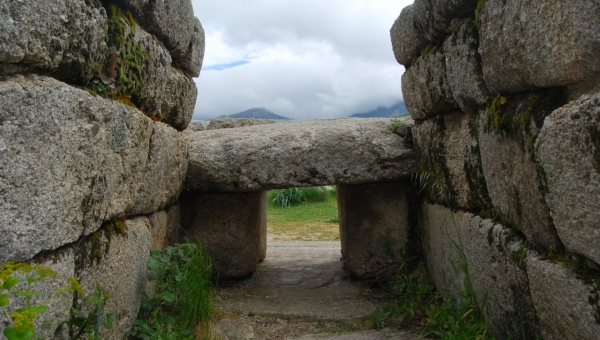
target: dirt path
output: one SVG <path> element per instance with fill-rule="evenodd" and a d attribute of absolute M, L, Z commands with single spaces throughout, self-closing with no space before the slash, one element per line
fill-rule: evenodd
<path fill-rule="evenodd" d="M 267 257 L 259 266 L 255 275 L 249 279 L 218 290 L 217 309 L 221 311 L 223 316 L 219 322 L 221 329 L 231 328 L 230 338 L 245 338 L 264 339 L 293 339 L 302 335 L 299 339 L 416 339 L 416 335 L 388 330 L 384 332 L 371 331 L 360 333 L 347 332 L 361 329 L 361 321 L 370 316 L 376 308 L 392 304 L 391 297 L 384 292 L 370 289 L 366 285 L 346 278 L 340 259 L 340 242 L 270 242 L 268 246 Z M 343 331 L 343 333 L 314 335 L 322 332 Z M 243 330 L 240 334 L 232 335 L 237 330 Z"/>

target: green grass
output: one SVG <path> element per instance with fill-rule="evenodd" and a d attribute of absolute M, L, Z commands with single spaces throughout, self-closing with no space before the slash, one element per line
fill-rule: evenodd
<path fill-rule="evenodd" d="M 330 190 L 313 188 L 299 188 L 305 198 L 304 202 L 288 207 L 282 207 L 273 202 L 274 198 L 280 193 L 280 190 L 271 190 L 269 193 L 269 202 L 267 218 L 268 234 L 270 240 L 277 241 L 335 241 L 339 240 L 339 227 L 337 221 L 338 214 L 337 203 L 334 190 Z"/>

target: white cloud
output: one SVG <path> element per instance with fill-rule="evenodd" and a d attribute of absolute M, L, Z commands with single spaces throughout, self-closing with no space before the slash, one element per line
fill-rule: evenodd
<path fill-rule="evenodd" d="M 405 69 L 394 60 L 388 31 L 403 7 L 413 1 L 307 0 L 280 1 L 266 0 L 238 0 L 223 2 L 204 0 L 193 0 L 195 13 L 200 19 L 206 32 L 206 49 L 203 70 L 197 79 L 198 97 L 194 115 L 194 119 L 208 119 L 219 115 L 236 113 L 254 107 L 264 107 L 278 114 L 296 119 L 321 118 L 332 118 L 370 110 L 382 105 L 391 105 L 401 98 L 400 76 Z"/>

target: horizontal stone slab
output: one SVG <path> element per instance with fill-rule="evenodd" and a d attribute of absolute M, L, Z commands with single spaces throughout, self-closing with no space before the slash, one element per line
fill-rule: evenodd
<path fill-rule="evenodd" d="M 489 0 L 484 2 L 480 27 L 480 50 L 482 61 L 484 78 L 488 88 L 492 94 L 505 93 L 518 93 L 538 87 L 556 87 L 596 79 L 600 77 L 600 25 L 600 5 L 599 1 L 581 0 L 565 1 L 543 0 L 536 1 L 522 0 Z"/>
<path fill-rule="evenodd" d="M 0 1 L 0 73 L 14 73 L 33 70 L 38 70 L 56 72 L 60 78 L 84 84 L 92 77 L 94 72 L 102 62 L 107 49 L 106 36 L 107 21 L 106 12 L 100 5 L 98 1 L 72 0 L 38 0 L 34 1 Z"/>
<path fill-rule="evenodd" d="M 172 203 L 179 194 L 187 165 L 186 145 L 177 131 L 161 123 L 153 123 L 151 119 L 132 107 L 96 96 L 58 81 L 52 78 L 31 76 L 27 78 L 15 77 L 0 83 L 0 97 L 3 104 L 0 108 L 0 202 L 0 262 L 28 260 L 39 252 L 56 249 L 98 229 L 102 223 L 131 215 L 157 211 Z"/>
<path fill-rule="evenodd" d="M 258 191 L 276 188 L 338 184 L 356 184 L 383 181 L 392 181 L 409 177 L 415 170 L 415 159 L 414 152 L 406 146 L 398 135 L 387 132 L 387 126 L 392 123 L 390 119 L 336 119 L 334 120 L 316 120 L 292 121 L 239 128 L 199 131 L 186 136 L 190 149 L 190 160 L 184 190 L 188 192 L 233 192 Z"/>

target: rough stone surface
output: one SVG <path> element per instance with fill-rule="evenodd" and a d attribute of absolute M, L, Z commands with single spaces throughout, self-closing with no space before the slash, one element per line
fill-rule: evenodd
<path fill-rule="evenodd" d="M 428 45 L 428 42 L 418 29 L 414 26 L 415 16 L 415 12 L 414 5 L 411 4 L 403 8 L 399 16 L 394 23 L 390 31 L 393 50 L 396 59 L 401 65 L 410 66 L 415 58 L 419 56 L 421 51 Z"/>
<path fill-rule="evenodd" d="M 162 208 L 172 204 L 180 194 L 187 169 L 188 161 L 188 148 L 182 135 L 175 130 L 161 123 L 155 123 L 152 136 L 150 140 L 149 151 L 142 184 L 138 193 L 134 209 L 136 214 L 147 214 L 156 211 L 157 207 Z"/>
<path fill-rule="evenodd" d="M 123 1 L 113 1 L 119 5 L 123 6 L 131 12 L 144 28 L 157 37 L 169 50 L 174 60 L 174 64 L 178 65 L 190 76 L 197 77 L 200 71 L 204 50 L 204 32 L 199 22 L 194 16 L 192 4 L 190 0 L 173 0 L 169 1 L 163 0 L 154 1 L 144 0 L 125 0 Z"/>
<path fill-rule="evenodd" d="M 152 236 L 150 229 L 150 221 L 143 216 L 125 221 L 126 231 L 123 235 L 111 235 L 109 240 L 105 234 L 101 235 L 102 243 L 101 249 L 107 249 L 98 263 L 89 258 L 93 255 L 88 251 L 81 255 L 86 265 L 77 272 L 77 276 L 86 294 L 94 292 L 97 283 L 111 294 L 113 298 L 108 300 L 104 309 L 106 313 L 115 313 L 115 321 L 110 329 L 102 329 L 102 337 L 108 339 L 123 339 L 126 333 L 131 329 L 140 309 L 140 302 L 148 282 L 148 271 L 146 266 L 149 258 Z M 80 298 L 77 302 L 80 309 L 87 312 L 90 306 Z"/>
<path fill-rule="evenodd" d="M 422 209 L 423 244 L 425 256 L 429 270 L 433 277 L 437 289 L 448 294 L 459 302 L 460 292 L 465 291 L 465 274 L 460 267 L 467 265 L 470 281 L 480 303 L 486 303 L 485 314 L 486 321 L 492 333 L 500 339 L 504 339 L 511 333 L 526 334 L 527 338 L 534 338 L 538 331 L 533 303 L 530 294 L 525 262 L 526 256 L 525 243 L 509 229 L 477 216 L 460 211 L 454 212 L 440 205 L 431 205 L 424 203 Z"/>
<path fill-rule="evenodd" d="M 561 265 L 543 260 L 531 253 L 527 258 L 527 270 L 532 297 L 537 313 L 543 338 L 548 340 L 571 339 L 596 339 L 600 338 L 598 295 L 598 287 L 592 284 L 587 284 L 568 269 Z"/>
<path fill-rule="evenodd" d="M 173 200 L 164 190 L 176 196 L 179 191 L 177 187 L 167 188 L 182 181 L 173 179 L 174 174 L 183 175 L 185 159 L 175 169 L 164 165 L 147 164 L 149 159 L 168 160 L 175 164 L 170 154 L 176 154 L 182 150 L 159 150 L 163 142 L 153 140 L 153 131 L 168 138 L 170 128 L 155 124 L 140 112 L 128 106 L 101 98 L 46 77 L 16 77 L 0 83 L 0 96 L 4 104 L 0 110 L 0 191 L 2 195 L 0 262 L 25 260 L 44 250 L 52 250 L 97 230 L 103 222 L 139 213 L 135 208 L 142 207 L 148 212 L 160 210 Z M 151 181 L 154 186 L 162 177 L 161 190 L 141 191 L 151 186 L 145 181 Z M 140 193 L 155 205 L 152 207 L 139 199 Z M 150 145 L 158 147 L 150 150 Z"/>
<path fill-rule="evenodd" d="M 190 147 L 190 161 L 184 190 L 188 192 L 220 192 L 259 191 L 277 188 L 339 184 L 353 184 L 406 179 L 415 170 L 414 152 L 406 147 L 399 136 L 387 132 L 386 128 L 390 123 L 390 119 L 337 119 L 335 120 L 292 121 L 231 129 L 225 129 L 196 132 L 186 137 Z"/>
<path fill-rule="evenodd" d="M 9 73 L 16 73 L 30 70 L 57 71 L 56 76 L 80 84 L 85 84 L 91 77 L 102 61 L 106 48 L 106 11 L 101 7 L 96 7 L 93 2 L 81 0 L 41 0 L 39 1 L 1 1 L 0 6 L 0 72 Z"/>
<path fill-rule="evenodd" d="M 425 119 L 432 116 L 453 111 L 458 109 L 458 104 L 455 102 L 449 82 L 446 75 L 445 56 L 443 50 L 435 49 L 424 56 L 418 58 L 415 62 L 402 76 L 402 91 L 406 106 L 411 116 L 414 120 Z"/>
<path fill-rule="evenodd" d="M 415 13 L 414 25 L 423 37 L 430 43 L 434 45 L 443 40 L 460 19 L 469 18 L 474 18 L 478 0 L 415 0 L 413 5 Z"/>
<path fill-rule="evenodd" d="M 463 222 L 464 227 L 463 248 L 467 261 L 472 285 L 481 303 L 486 302 L 485 319 L 492 333 L 499 339 L 506 339 L 509 334 L 517 334 L 533 339 L 540 332 L 537 328 L 535 312 L 529 289 L 529 285 L 526 268 L 526 256 L 525 243 L 509 229 L 494 223 L 490 220 L 483 220 L 477 216 L 465 215 Z"/>
<path fill-rule="evenodd" d="M 397 273 L 399 265 L 403 259 L 402 252 L 407 242 L 409 225 L 408 224 L 408 205 L 407 192 L 409 188 L 409 184 L 405 182 L 390 182 L 388 183 L 374 183 L 355 185 L 338 185 L 336 191 L 337 195 L 341 244 L 345 268 L 349 274 L 358 278 L 385 278 Z"/>
<path fill-rule="evenodd" d="M 481 70 L 481 58 L 478 52 L 479 43 L 478 38 L 477 28 L 472 20 L 467 19 L 462 23 L 460 27 L 447 38 L 443 45 L 445 54 L 446 72 L 448 83 L 455 100 L 463 112 L 477 112 L 479 107 L 485 104 L 490 95 L 483 79 L 483 74 Z"/>
<path fill-rule="evenodd" d="M 478 130 L 476 115 L 458 112 L 445 115 L 441 115 L 421 122 L 415 125 L 412 130 L 419 171 L 429 174 L 429 178 L 419 181 L 423 192 L 432 202 L 441 201 L 454 207 L 475 210 L 491 209 L 491 204 L 483 173 L 477 136 Z M 445 189 L 441 195 L 438 189 L 431 186 L 437 181 L 443 182 Z"/>
<path fill-rule="evenodd" d="M 240 118 L 218 118 L 210 120 L 210 121 L 206 130 L 212 130 L 228 128 L 235 128 L 248 126 L 277 123 L 284 122 L 284 120 L 266 119 Z"/>
<path fill-rule="evenodd" d="M 45 260 L 38 264 L 52 269 L 58 274 L 57 278 L 46 281 L 34 283 L 31 289 L 33 292 L 40 293 L 40 296 L 34 296 L 31 300 L 32 305 L 37 305 L 49 299 L 50 299 L 46 305 L 50 308 L 38 316 L 35 320 L 36 328 L 36 332 L 46 339 L 53 339 L 54 329 L 63 321 L 70 319 L 70 310 L 73 304 L 73 295 L 69 294 L 62 296 L 57 293 L 57 288 L 64 286 L 67 282 L 67 277 L 75 277 L 75 266 L 74 253 L 72 249 L 66 248 L 55 253 L 46 255 Z M 24 297 L 17 298 L 13 296 L 9 298 L 11 305 L 7 307 L 9 313 L 20 307 L 26 307 L 26 302 Z M 0 315 L 0 329 L 10 325 L 3 311 Z M 26 290 L 26 284 L 22 276 L 19 287 Z M 61 335 L 65 338 L 67 334 L 63 332 Z"/>
<path fill-rule="evenodd" d="M 457 301 L 459 301 L 461 289 L 465 289 L 463 284 L 465 276 L 459 267 L 460 264 L 466 262 L 465 257 L 460 254 L 453 242 L 461 246 L 463 243 L 464 232 L 463 227 L 463 220 L 473 215 L 459 211 L 454 213 L 449 209 L 440 205 L 431 205 L 423 202 L 422 209 L 422 217 L 421 221 L 422 231 L 423 250 L 429 272 L 433 277 L 435 284 L 437 290 L 450 295 Z"/>
<path fill-rule="evenodd" d="M 539 176 L 536 164 L 532 159 L 530 152 L 526 149 L 524 140 L 530 140 L 521 133 L 523 132 L 498 131 L 491 127 L 489 122 L 491 109 L 480 112 L 479 123 L 479 143 L 483 172 L 493 207 L 500 215 L 503 220 L 513 224 L 516 229 L 522 232 L 533 245 L 558 250 L 562 247 L 555 230 L 549 210 L 545 203 L 543 193 L 545 189 Z M 503 109 L 507 115 L 511 112 L 518 111 L 520 107 L 528 105 L 526 101 L 516 100 L 509 100 Z"/>
<path fill-rule="evenodd" d="M 568 250 L 582 254 L 595 262 L 600 263 L 600 200 L 599 192 L 600 188 L 600 93 L 592 96 L 583 96 L 578 100 L 558 109 L 547 117 L 536 142 L 536 156 L 545 173 L 548 190 L 545 199 L 548 206 L 559 236 Z"/>
<path fill-rule="evenodd" d="M 175 59 L 175 66 L 184 71 L 188 76 L 195 77 L 199 77 L 203 62 L 205 50 L 205 32 L 198 18 L 194 18 L 194 31 L 192 35 L 190 44 L 187 51 L 181 55 L 178 59 Z"/>
<path fill-rule="evenodd" d="M 185 240 L 183 231 L 181 225 L 181 211 L 179 201 L 177 201 L 174 205 L 166 209 L 168 215 L 167 238 L 167 245 L 173 245 L 181 243 Z"/>
<path fill-rule="evenodd" d="M 163 210 L 151 214 L 147 216 L 147 217 L 150 222 L 149 226 L 151 233 L 152 237 L 150 249 L 151 251 L 160 249 L 164 249 L 168 244 L 167 239 L 169 224 L 169 216 L 167 211 Z"/>
<path fill-rule="evenodd" d="M 171 125 L 179 130 L 186 129 L 192 117 L 197 95 L 196 85 L 191 78 L 180 71 L 172 67 L 172 60 L 168 50 L 154 37 L 136 25 L 128 24 L 124 30 L 123 36 L 124 46 L 111 46 L 111 48 L 122 48 L 133 54 L 137 53 L 143 60 L 140 66 L 138 84 L 133 87 L 129 84 L 126 91 L 131 92 L 131 100 L 149 116 Z M 131 80 L 136 79 L 135 69 L 127 66 L 129 61 L 121 56 L 117 60 L 116 66 L 117 72 L 123 72 L 125 77 Z M 120 74 L 117 74 L 115 86 L 119 86 Z M 111 58 L 112 54 L 108 53 L 107 58 Z M 117 17 L 122 25 L 124 21 Z M 138 52 L 134 51 L 139 48 Z"/>
<path fill-rule="evenodd" d="M 213 272 L 219 280 L 235 279 L 247 277 L 253 273 L 263 254 L 262 240 L 261 233 L 266 232 L 267 191 L 250 193 L 198 194 L 189 194 L 181 196 L 181 224 L 188 237 L 193 240 L 200 240 L 213 262 Z"/>
<path fill-rule="evenodd" d="M 480 35 L 480 53 L 482 58 L 484 79 L 491 94 L 520 92 L 537 87 L 557 87 L 600 77 L 600 29 L 600 2 L 593 0 L 562 1 L 544 0 L 538 1 L 516 0 L 491 0 L 485 2 L 481 16 Z"/>
<path fill-rule="evenodd" d="M 192 133 L 194 132 L 207 130 L 208 124 L 209 126 L 210 121 L 200 120 L 192 120 L 185 131 L 184 132 L 188 133 Z"/>

